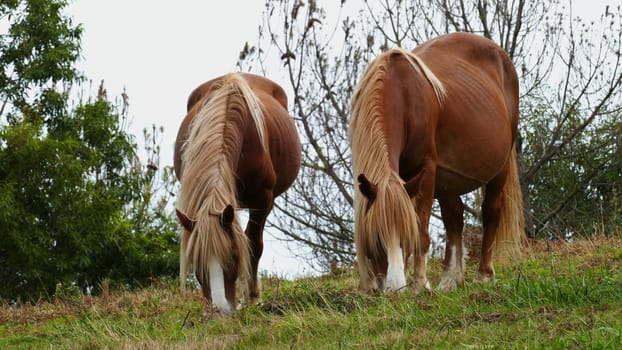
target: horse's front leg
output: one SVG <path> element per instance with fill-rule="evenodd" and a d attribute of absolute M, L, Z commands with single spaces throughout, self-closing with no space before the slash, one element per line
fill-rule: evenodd
<path fill-rule="evenodd" d="M 258 274 L 258 269 L 259 261 L 263 252 L 263 231 L 267 217 L 273 206 L 273 198 L 271 194 L 266 196 L 265 206 L 258 208 L 253 208 L 249 209 L 249 221 L 246 228 L 246 234 L 249 239 L 250 246 L 251 274 L 248 286 L 249 299 L 248 303 L 252 305 L 258 303 L 260 299 L 261 287 L 261 283 Z"/>
<path fill-rule="evenodd" d="M 436 165 L 432 160 L 427 160 L 421 171 L 422 171 L 419 189 L 413 198 L 411 199 L 416 209 L 419 222 L 419 232 L 418 243 L 413 253 L 414 261 L 414 290 L 417 294 L 423 290 L 431 291 L 430 282 L 427 279 L 427 255 L 430 243 L 429 226 L 429 222 L 431 214 L 434 196 Z"/>

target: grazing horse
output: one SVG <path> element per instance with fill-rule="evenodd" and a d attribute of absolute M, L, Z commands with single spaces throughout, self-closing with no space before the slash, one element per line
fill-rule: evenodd
<path fill-rule="evenodd" d="M 255 303 L 260 295 L 260 282 L 257 275 L 259 262 L 263 249 L 263 230 L 266 219 L 273 206 L 275 197 L 284 192 L 295 180 L 300 166 L 301 146 L 293 120 L 287 111 L 287 98 L 283 89 L 272 81 L 256 75 L 231 73 L 204 83 L 193 91 L 188 100 L 188 112 L 179 129 L 175 145 L 174 162 L 175 173 L 181 184 L 177 206 L 177 215 L 182 227 L 182 240 L 180 250 L 180 278 L 183 289 L 190 269 L 194 272 L 206 298 L 215 308 L 226 313 L 237 309 L 236 280 L 248 302 Z M 244 233 L 235 214 L 236 208 L 249 208 L 249 220 Z"/>
<path fill-rule="evenodd" d="M 459 196 L 484 186 L 484 199 L 482 204 L 483 240 L 477 280 L 494 279 L 493 248 L 499 253 L 518 252 L 524 234 L 522 200 L 517 172 L 515 141 L 518 119 L 518 79 L 513 64 L 504 50 L 490 40 L 473 34 L 456 33 L 442 36 L 424 43 L 411 52 L 401 49 L 390 49 L 370 63 L 357 87 L 352 99 L 352 117 L 349 130 L 353 161 L 353 174 L 356 178 L 355 205 L 355 238 L 361 289 L 401 290 L 406 284 L 405 267 L 410 255 L 414 256 L 414 287 L 416 292 L 430 288 L 426 273 L 426 257 L 429 246 L 429 222 L 434 197 L 438 200 L 447 237 L 444 262 L 439 289 L 450 290 L 464 284 L 464 265 L 465 253 L 462 240 L 464 206 Z"/>

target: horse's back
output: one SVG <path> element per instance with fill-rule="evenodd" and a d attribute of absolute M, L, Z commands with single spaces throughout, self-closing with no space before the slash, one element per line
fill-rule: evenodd
<path fill-rule="evenodd" d="M 452 72 L 464 73 L 468 76 L 475 74 L 481 79 L 485 77 L 491 79 L 494 87 L 502 89 L 507 106 L 514 114 L 518 113 L 518 77 L 513 64 L 507 53 L 495 42 L 479 35 L 459 32 L 438 37 L 423 44 L 414 50 L 416 54 L 422 57 L 428 66 L 437 68 L 432 70 L 439 75 L 451 76 Z M 452 79 L 458 79 L 462 76 L 452 76 Z M 517 120 L 517 115 L 511 116 Z M 447 88 L 452 89 L 451 84 Z"/>
<path fill-rule="evenodd" d="M 266 93 L 279 102 L 280 105 L 285 109 L 287 109 L 287 97 L 282 87 L 273 81 L 265 77 L 249 73 L 239 73 L 249 84 L 254 92 L 261 91 Z M 210 80 L 203 83 L 193 90 L 189 96 L 187 102 L 187 111 L 189 112 L 195 104 L 201 100 L 210 91 L 214 84 L 221 80 L 222 76 Z"/>
<path fill-rule="evenodd" d="M 454 33 L 437 38 L 425 43 L 414 50 L 443 83 L 447 94 L 439 118 L 435 136 L 437 156 L 437 174 L 436 191 L 438 196 L 466 193 L 488 182 L 502 170 L 507 160 L 515 138 L 518 115 L 518 80 L 512 64 L 505 51 L 492 41 L 478 35 L 463 33 Z"/>

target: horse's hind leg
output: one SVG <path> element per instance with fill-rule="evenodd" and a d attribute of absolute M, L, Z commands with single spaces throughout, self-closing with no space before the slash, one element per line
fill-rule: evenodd
<path fill-rule="evenodd" d="M 506 180 L 507 166 L 506 169 L 486 185 L 484 200 L 482 204 L 483 234 L 482 246 L 480 262 L 478 272 L 477 280 L 482 281 L 488 281 L 493 279 L 495 275 L 493 264 L 493 245 L 495 242 L 499 225 L 501 211 L 503 203 L 503 194 L 502 190 Z"/>
<path fill-rule="evenodd" d="M 449 291 L 464 285 L 464 263 L 465 253 L 462 239 L 464 206 L 459 196 L 455 197 L 438 199 L 440 205 L 442 218 L 446 231 L 446 236 L 447 240 L 445 250 L 445 257 L 443 263 L 443 272 L 437 289 Z"/>

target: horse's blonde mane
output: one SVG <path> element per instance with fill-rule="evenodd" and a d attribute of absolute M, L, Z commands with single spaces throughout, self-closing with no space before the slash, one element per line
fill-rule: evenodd
<path fill-rule="evenodd" d="M 410 51 L 406 50 L 402 48 L 396 48 L 388 51 L 385 55 L 389 56 L 394 53 L 399 53 L 403 55 L 408 61 L 415 70 L 420 73 L 426 78 L 433 88 L 438 101 L 441 106 L 442 106 L 447 96 L 447 93 L 442 82 L 438 78 L 430 69 L 421 58 Z"/>
<path fill-rule="evenodd" d="M 431 84 L 441 105 L 446 95 L 442 83 L 417 56 L 403 49 L 394 49 L 385 53 L 370 63 L 355 91 L 352 100 L 352 116 L 349 129 L 352 152 L 353 172 L 356 187 L 356 178 L 362 173 L 377 186 L 377 196 L 372 206 L 368 206 L 368 201 L 356 188 L 354 205 L 355 213 L 355 238 L 359 266 L 362 272 L 371 273 L 366 260 L 360 257 L 378 257 L 381 250 L 393 245 L 398 238 L 406 257 L 417 248 L 419 231 L 414 199 L 409 198 L 403 186 L 404 182 L 389 165 L 389 151 L 384 129 L 383 115 L 384 83 L 390 56 L 396 53 L 403 55 L 414 68 L 413 74 L 422 74 Z M 361 276 L 362 280 L 372 276 Z"/>
<path fill-rule="evenodd" d="M 188 138 L 182 149 L 182 177 L 179 197 L 177 205 L 179 210 L 197 222 L 191 235 L 183 234 L 182 245 L 185 249 L 180 258 L 180 276 L 183 282 L 191 266 L 195 274 L 207 281 L 208 275 L 207 261 L 215 256 L 224 268 L 229 262 L 232 254 L 228 233 L 224 231 L 220 223 L 220 215 L 227 206 L 238 207 L 235 172 L 233 168 L 239 158 L 242 145 L 241 131 L 235 126 L 240 124 L 235 119 L 250 116 L 255 123 L 261 144 L 265 147 L 265 124 L 260 102 L 248 84 L 239 74 L 231 73 L 223 77 L 200 102 L 200 106 L 187 131 Z M 248 240 L 237 220 L 234 220 L 232 229 L 240 260 L 240 281 L 247 281 L 250 276 L 250 263 Z"/>

